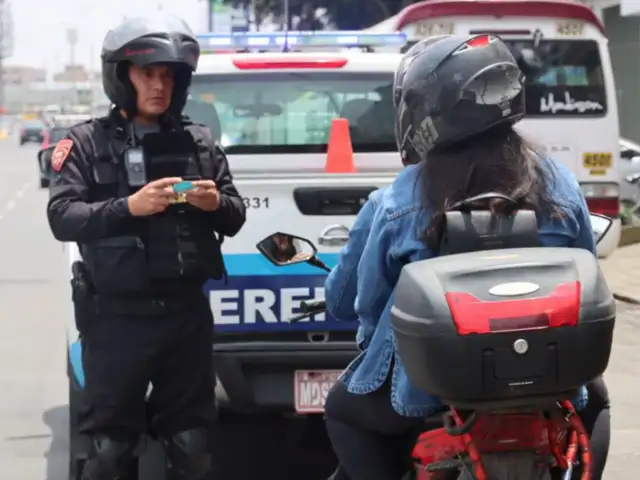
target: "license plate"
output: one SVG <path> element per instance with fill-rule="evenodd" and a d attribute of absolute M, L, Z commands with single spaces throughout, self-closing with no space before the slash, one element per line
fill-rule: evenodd
<path fill-rule="evenodd" d="M 331 388 L 336 382 L 342 372 L 341 370 L 322 370 L 320 371 L 295 371 L 294 380 L 295 407 L 296 412 L 305 414 L 312 413 L 322 413 L 324 410 L 324 404 L 328 393 Z"/>
<path fill-rule="evenodd" d="M 612 168 L 612 154 L 607 152 L 601 153 L 585 153 L 583 156 L 583 166 L 586 168 L 591 169 Z"/>

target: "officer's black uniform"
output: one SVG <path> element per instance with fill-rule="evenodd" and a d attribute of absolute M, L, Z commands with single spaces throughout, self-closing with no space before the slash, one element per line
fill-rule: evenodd
<path fill-rule="evenodd" d="M 79 243 L 84 263 L 74 265 L 73 291 L 77 325 L 82 341 L 86 408 L 81 417 L 80 432 L 93 436 L 93 449 L 84 469 L 83 480 L 125 480 L 135 446 L 148 422 L 165 447 L 176 480 L 201 480 L 211 471 L 211 434 L 215 416 L 214 377 L 212 362 L 213 317 L 202 287 L 209 278 L 222 278 L 225 274 L 220 247 L 223 237 L 236 235 L 245 221 L 245 208 L 233 183 L 225 153 L 211 139 L 209 130 L 179 117 L 199 54 L 198 45 L 186 24 L 168 16 L 166 25 L 150 24 L 140 20 L 129 21 L 108 34 L 103 51 L 103 76 L 106 93 L 117 107 L 108 117 L 88 121 L 71 129 L 65 146 L 71 150 L 65 160 L 63 151 L 53 155 L 54 168 L 47 212 L 53 236 L 60 241 Z M 132 217 L 125 198 L 139 189 L 131 183 L 140 172 L 125 160 L 134 147 L 145 151 L 146 179 L 195 176 L 214 180 L 220 193 L 220 207 L 214 212 L 205 212 L 185 203 L 172 205 L 163 213 L 145 217 Z M 172 105 L 159 124 L 161 132 L 136 139 L 132 126 L 119 112 L 135 112 L 135 92 L 123 71 L 130 56 L 139 65 L 169 61 L 175 65 L 175 85 Z M 147 406 L 144 399 L 150 381 L 153 387 Z"/>

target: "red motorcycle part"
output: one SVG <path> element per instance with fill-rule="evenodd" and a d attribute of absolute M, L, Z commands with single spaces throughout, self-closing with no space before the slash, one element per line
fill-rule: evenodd
<path fill-rule="evenodd" d="M 437 480 L 443 478 L 443 473 L 434 469 L 454 464 L 462 459 L 468 459 L 478 480 L 488 480 L 482 461 L 482 454 L 527 451 L 535 452 L 542 458 L 554 458 L 557 466 L 563 470 L 567 469 L 569 463 L 573 464 L 579 447 L 582 453 L 583 472 L 581 480 L 590 480 L 591 457 L 588 437 L 570 402 L 562 404 L 568 415 L 558 415 L 546 416 L 541 412 L 519 413 L 495 413 L 479 414 L 477 419 L 469 431 L 458 435 L 451 435 L 443 428 L 425 432 L 420 435 L 413 450 L 413 456 L 417 463 L 417 480 Z M 464 425 L 458 412 L 453 410 L 449 413 L 457 426 Z"/>

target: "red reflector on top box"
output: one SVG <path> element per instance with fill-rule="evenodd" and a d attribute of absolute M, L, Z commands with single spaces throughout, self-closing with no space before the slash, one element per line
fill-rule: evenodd
<path fill-rule="evenodd" d="M 576 326 L 579 320 L 581 287 L 579 281 L 559 284 L 549 296 L 501 301 L 483 301 L 468 293 L 462 292 L 447 292 L 445 297 L 449 306 L 456 329 L 460 335 L 479 334 L 486 334 L 494 332 L 525 330 L 566 326 Z"/>

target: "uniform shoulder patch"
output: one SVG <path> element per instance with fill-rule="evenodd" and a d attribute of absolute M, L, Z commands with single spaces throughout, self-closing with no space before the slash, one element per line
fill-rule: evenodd
<path fill-rule="evenodd" d="M 54 172 L 60 172 L 62 168 L 64 163 L 68 157 L 74 144 L 71 139 L 64 139 L 59 141 L 56 146 L 52 153 L 51 158 L 51 166 Z"/>

